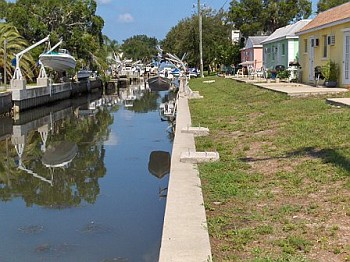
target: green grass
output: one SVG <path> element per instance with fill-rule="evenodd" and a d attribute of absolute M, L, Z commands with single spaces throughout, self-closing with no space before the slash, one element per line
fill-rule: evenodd
<path fill-rule="evenodd" d="M 324 261 L 331 259 L 342 261 L 346 259 L 350 240 L 340 240 L 340 236 L 345 233 L 341 223 L 346 223 L 350 213 L 350 109 L 330 106 L 325 101 L 325 96 L 298 98 L 294 98 L 229 79 L 209 77 L 204 80 L 216 79 L 215 83 L 205 84 L 201 78 L 191 80 L 190 89 L 199 91 L 204 98 L 190 101 L 190 108 L 193 125 L 207 126 L 210 131 L 210 136 L 196 138 L 196 147 L 198 151 L 218 151 L 220 155 L 220 162 L 201 164 L 199 168 L 203 188 L 214 261 L 317 261 L 317 255 L 322 254 Z"/>

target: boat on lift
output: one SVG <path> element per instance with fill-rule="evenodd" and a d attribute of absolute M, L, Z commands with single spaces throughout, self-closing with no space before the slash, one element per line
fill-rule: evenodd
<path fill-rule="evenodd" d="M 84 69 L 82 69 L 77 72 L 77 76 L 78 80 L 87 79 L 92 75 L 92 71 L 90 70 Z"/>
<path fill-rule="evenodd" d="M 46 67 L 52 68 L 53 70 L 61 72 L 66 71 L 69 69 L 74 69 L 76 65 L 76 59 L 65 49 L 59 49 L 58 52 L 52 51 L 47 52 L 40 55 L 39 58 L 40 62 Z"/>

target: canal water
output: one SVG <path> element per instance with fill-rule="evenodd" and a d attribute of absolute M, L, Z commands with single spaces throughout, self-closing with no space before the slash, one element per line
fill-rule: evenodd
<path fill-rule="evenodd" d="M 107 94 L 94 93 L 88 96 L 64 101 L 48 107 L 43 107 L 22 113 L 17 118 L 0 118 L 0 262 L 22 261 L 73 261 L 77 262 L 102 261 L 158 261 L 165 207 L 173 134 L 168 122 L 160 120 L 158 109 L 159 103 L 166 99 L 167 94 L 146 91 L 142 83 L 118 91 L 108 90 Z"/>

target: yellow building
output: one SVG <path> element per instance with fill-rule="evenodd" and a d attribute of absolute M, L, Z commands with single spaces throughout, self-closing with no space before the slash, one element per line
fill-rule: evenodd
<path fill-rule="evenodd" d="M 337 81 L 339 87 L 350 87 L 350 2 L 341 5 L 325 11 L 319 14 L 309 23 L 296 33 L 299 37 L 299 61 L 301 68 L 301 81 L 304 83 L 313 83 L 316 81 L 315 70 L 316 67 L 322 67 L 330 60 L 334 61 L 339 66 L 339 73 Z"/>

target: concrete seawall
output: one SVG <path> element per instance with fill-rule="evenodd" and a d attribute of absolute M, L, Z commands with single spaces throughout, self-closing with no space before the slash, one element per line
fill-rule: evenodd
<path fill-rule="evenodd" d="M 0 93 L 0 114 L 5 114 L 10 112 L 12 108 L 12 97 L 10 92 L 6 92 L 4 93 Z"/>
<path fill-rule="evenodd" d="M 84 93 L 91 93 L 97 90 L 102 90 L 103 84 L 100 79 L 96 79 L 90 80 L 76 82 L 72 82 L 58 83 L 52 84 L 47 81 L 46 85 L 29 86 L 22 88 L 10 88 L 7 92 L 0 94 L 0 114 L 4 114 L 9 113 L 12 109 L 14 113 L 15 113 L 40 106 L 48 104 L 53 102 L 70 98 L 78 95 Z"/>
<path fill-rule="evenodd" d="M 185 81 L 181 81 L 177 109 L 175 138 L 174 138 L 167 198 L 162 237 L 159 262 L 166 262 L 176 261 L 183 262 L 197 262 L 212 261 L 210 244 L 203 198 L 200 179 L 196 164 L 184 163 L 180 161 L 181 152 L 195 151 L 194 134 L 181 132 L 182 129 L 191 126 L 191 118 L 188 103 L 188 97 L 185 91 Z"/>

